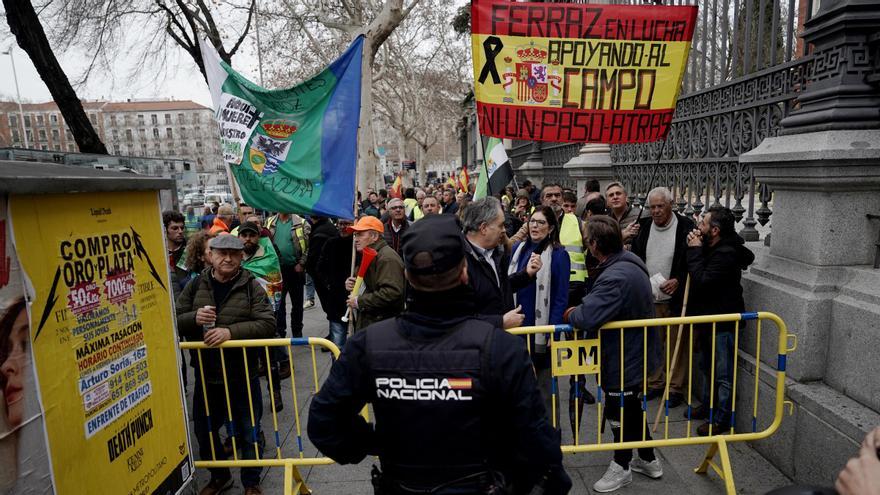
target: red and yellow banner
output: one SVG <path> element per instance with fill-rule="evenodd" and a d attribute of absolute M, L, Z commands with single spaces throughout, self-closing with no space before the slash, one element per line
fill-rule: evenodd
<path fill-rule="evenodd" d="M 537 141 L 626 143 L 649 142 L 665 138 L 671 122 L 694 31 L 697 6 L 654 6 L 539 3 L 516 3 L 504 0 L 474 0 L 472 4 L 472 45 L 476 99 L 480 133 L 495 137 Z"/>

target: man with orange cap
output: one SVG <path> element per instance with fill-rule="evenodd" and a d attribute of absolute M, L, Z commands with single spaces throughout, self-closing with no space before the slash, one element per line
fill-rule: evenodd
<path fill-rule="evenodd" d="M 374 250 L 377 254 L 368 267 L 364 276 L 363 291 L 359 294 L 350 294 L 347 303 L 354 313 L 356 309 L 355 330 L 359 330 L 379 321 L 398 316 L 404 310 L 404 292 L 405 288 L 403 263 L 400 257 L 383 239 L 384 225 L 378 218 L 371 216 L 363 216 L 349 229 L 353 232 L 356 250 L 361 254 L 366 246 Z M 346 290 L 352 291 L 356 280 L 353 276 L 346 280 Z"/>

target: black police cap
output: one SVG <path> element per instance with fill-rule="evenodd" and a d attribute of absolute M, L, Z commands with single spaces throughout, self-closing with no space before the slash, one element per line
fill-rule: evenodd
<path fill-rule="evenodd" d="M 452 215 L 428 215 L 417 221 L 405 231 L 402 237 L 404 261 L 406 269 L 411 273 L 418 275 L 440 274 L 448 271 L 459 265 L 465 255 L 464 246 L 464 240 L 458 219 Z"/>

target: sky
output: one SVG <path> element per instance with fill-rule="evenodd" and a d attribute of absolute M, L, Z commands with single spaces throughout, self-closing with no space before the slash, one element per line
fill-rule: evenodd
<path fill-rule="evenodd" d="M 176 48 L 176 63 L 169 67 L 163 80 L 155 81 L 147 74 L 130 84 L 126 78 L 133 62 L 126 60 L 119 60 L 111 74 L 94 75 L 83 87 L 75 88 L 80 99 L 97 100 L 124 101 L 128 99 L 165 99 L 190 100 L 211 107 L 211 100 L 207 85 L 190 56 L 180 48 Z M 31 103 L 51 101 L 51 95 L 27 55 L 15 42 L 5 22 L 0 21 L 0 100 L 17 101 L 15 83 L 10 56 L 2 53 L 11 47 L 22 101 Z M 254 81 L 257 82 L 255 49 L 246 42 L 241 48 L 234 61 L 235 69 Z M 69 79 L 74 80 L 88 58 L 82 52 L 71 52 L 60 56 L 56 55 Z"/>
<path fill-rule="evenodd" d="M 188 53 L 175 45 L 176 62 L 164 70 L 165 78 L 156 82 L 149 67 L 143 71 L 145 75 L 130 83 L 126 76 L 131 72 L 133 61 L 124 59 L 118 61 L 110 74 L 95 74 L 82 86 L 74 88 L 81 99 L 96 100 L 123 101 L 127 99 L 165 99 L 190 100 L 211 107 L 211 100 L 207 85 Z M 22 102 L 44 102 L 52 100 L 51 95 L 25 52 L 17 45 L 5 21 L 5 14 L 0 8 L 0 100 L 17 101 L 15 79 L 13 75 L 11 57 L 2 53 L 11 48 Z M 233 61 L 234 69 L 255 83 L 259 83 L 255 36 L 252 29 L 249 38 L 241 46 Z M 80 69 L 89 61 L 86 53 L 72 51 L 64 54 L 55 53 L 68 77 L 73 81 L 80 73 Z M 125 43 L 133 44 L 138 42 L 136 29 L 129 32 Z M 453 0 L 456 6 L 464 5 L 467 0 Z"/>

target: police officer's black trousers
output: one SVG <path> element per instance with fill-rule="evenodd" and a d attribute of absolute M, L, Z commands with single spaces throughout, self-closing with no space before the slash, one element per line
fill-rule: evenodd
<path fill-rule="evenodd" d="M 623 441 L 641 441 L 644 432 L 644 440 L 651 440 L 650 430 L 643 418 L 642 402 L 638 396 L 638 392 L 634 390 L 625 390 L 623 394 Z M 604 417 L 610 424 L 615 442 L 620 442 L 620 417 L 621 413 L 620 404 L 621 392 L 607 392 L 604 411 Z M 632 457 L 632 449 L 614 450 L 614 461 L 627 470 Z M 648 463 L 656 459 L 652 448 L 641 448 L 637 450 L 640 458 Z"/>

